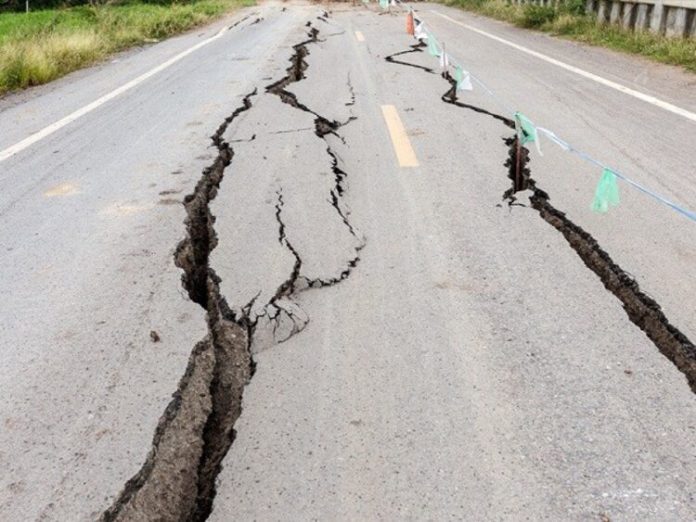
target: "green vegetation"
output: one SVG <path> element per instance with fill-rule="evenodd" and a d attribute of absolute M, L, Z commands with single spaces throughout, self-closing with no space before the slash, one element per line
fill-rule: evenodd
<path fill-rule="evenodd" d="M 45 83 L 79 68 L 105 58 L 109 54 L 131 46 L 161 39 L 209 21 L 236 7 L 253 4 L 253 0 L 198 0 L 187 3 L 142 3 L 130 0 L 125 3 L 71 7 L 45 10 L 28 13 L 0 13 L 0 94 L 13 90 Z"/>
<path fill-rule="evenodd" d="M 472 11 L 523 27 L 539 30 L 591 44 L 598 45 L 625 52 L 642 55 L 664 63 L 682 66 L 688 70 L 696 72 L 696 39 L 667 38 L 645 31 L 632 32 L 613 25 L 599 24 L 591 15 L 584 15 L 584 0 L 568 0 L 555 7 L 526 4 L 522 5 L 511 4 L 504 0 L 445 0 L 446 4 Z"/>

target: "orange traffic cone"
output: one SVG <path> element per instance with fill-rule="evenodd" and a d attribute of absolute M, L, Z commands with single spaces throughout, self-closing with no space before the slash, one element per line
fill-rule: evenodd
<path fill-rule="evenodd" d="M 407 15 L 406 26 L 406 31 L 408 35 L 414 36 L 414 21 L 413 12 L 409 11 Z"/>

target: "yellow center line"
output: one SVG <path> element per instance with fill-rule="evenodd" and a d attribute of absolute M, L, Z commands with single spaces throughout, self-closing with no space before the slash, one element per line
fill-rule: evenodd
<path fill-rule="evenodd" d="M 355 31 L 355 35 L 357 40 L 360 42 L 364 42 L 365 40 L 365 38 L 362 32 L 360 31 Z"/>
<path fill-rule="evenodd" d="M 418 167 L 419 163 L 402 122 L 396 108 L 392 105 L 383 105 L 381 108 L 392 142 L 400 167 Z"/>

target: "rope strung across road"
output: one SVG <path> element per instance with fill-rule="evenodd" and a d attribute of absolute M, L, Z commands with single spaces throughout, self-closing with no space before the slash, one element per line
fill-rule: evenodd
<path fill-rule="evenodd" d="M 662 204 L 681 214 L 696 223 L 696 212 L 681 206 L 660 194 L 635 181 L 614 168 L 593 157 L 561 138 L 554 131 L 535 125 L 533 121 L 520 112 L 512 109 L 510 104 L 490 88 L 479 78 L 473 74 L 445 49 L 445 45 L 441 44 L 430 27 L 414 9 L 405 5 L 399 0 L 379 0 L 380 7 L 384 10 L 398 6 L 407 16 L 407 32 L 419 41 L 427 43 L 429 55 L 438 58 L 443 72 L 455 80 L 457 91 L 473 91 L 472 80 L 514 119 L 518 139 L 521 145 L 533 142 L 539 154 L 543 156 L 540 141 L 540 133 L 565 151 L 573 154 L 584 161 L 600 168 L 602 172 L 591 207 L 593 211 L 600 213 L 607 212 L 610 206 L 616 206 L 619 202 L 618 187 L 615 180 L 620 179 L 632 187 Z M 449 74 L 452 67 L 455 74 Z M 362 0 L 367 4 L 370 0 Z"/>

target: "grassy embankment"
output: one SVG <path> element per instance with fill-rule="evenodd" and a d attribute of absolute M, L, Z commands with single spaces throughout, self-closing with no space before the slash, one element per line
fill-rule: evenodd
<path fill-rule="evenodd" d="M 209 21 L 235 8 L 253 4 L 253 0 L 197 0 L 186 3 L 145 3 L 129 0 L 125 2 L 93 6 L 84 6 L 43 10 L 29 13 L 0 13 L 0 94 L 34 85 L 46 83 L 72 71 L 103 59 L 111 53 L 136 45 L 161 39 Z"/>
<path fill-rule="evenodd" d="M 625 52 L 642 55 L 660 62 L 681 66 L 696 73 L 696 39 L 668 38 L 656 35 L 646 31 L 628 31 L 616 26 L 597 23 L 594 17 L 584 14 L 584 0 L 568 0 L 557 8 L 533 5 L 521 5 L 509 4 L 504 0 L 444 0 L 445 4 L 461 8 L 511 23 L 517 26 L 540 30 L 564 37 Z"/>

